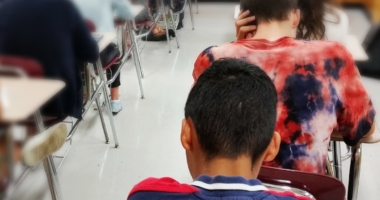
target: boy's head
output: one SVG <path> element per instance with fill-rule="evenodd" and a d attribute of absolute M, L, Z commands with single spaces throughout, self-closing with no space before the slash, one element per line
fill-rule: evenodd
<path fill-rule="evenodd" d="M 297 28 L 300 18 L 300 12 L 298 9 L 298 0 L 240 0 L 240 7 L 243 12 L 244 11 L 249 10 L 251 16 L 256 16 L 256 24 L 267 23 L 277 21 L 281 22 L 285 21 L 289 21 L 293 25 Z"/>
<path fill-rule="evenodd" d="M 189 94 L 185 109 L 185 118 L 182 125 L 181 142 L 186 151 L 187 159 L 190 172 L 193 178 L 195 178 L 204 173 L 203 169 L 210 163 L 216 160 L 221 159 L 228 162 L 234 162 L 240 159 L 245 159 L 250 162 L 248 167 L 260 166 L 263 160 L 268 161 L 272 160 L 278 152 L 280 137 L 278 133 L 274 133 L 276 118 L 277 95 L 276 90 L 271 80 L 264 71 L 257 67 L 244 61 L 233 59 L 223 59 L 213 63 L 213 65 L 203 72 Z"/>

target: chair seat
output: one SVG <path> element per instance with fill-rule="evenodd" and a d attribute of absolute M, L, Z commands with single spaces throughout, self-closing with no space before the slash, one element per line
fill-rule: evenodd
<path fill-rule="evenodd" d="M 108 69 L 113 65 L 120 61 L 120 58 L 118 57 L 116 57 L 110 61 L 107 65 L 103 66 L 103 69 L 104 71 Z"/>
<path fill-rule="evenodd" d="M 40 64 L 36 61 L 32 59 L 23 57 L 7 55 L 1 55 L 0 58 L 0 65 L 8 66 L 12 66 L 13 68 L 20 69 L 26 73 L 27 75 L 32 77 L 37 78 L 43 77 L 44 72 Z M 19 74 L 7 74 L 13 76 L 14 75 L 19 76 Z"/>
<path fill-rule="evenodd" d="M 42 116 L 42 120 L 45 126 L 48 127 L 54 126 L 54 125 L 63 121 L 68 117 L 66 116 L 62 117 L 58 117 Z M 29 117 L 29 118 L 21 122 L 21 124 L 26 126 L 31 127 L 36 126 L 35 121 L 33 117 Z"/>
<path fill-rule="evenodd" d="M 298 171 L 277 168 L 267 167 L 261 167 L 258 179 L 264 183 L 274 185 L 281 187 L 283 186 L 303 190 L 309 193 L 314 197 L 319 200 L 332 200 L 330 199 L 339 200 L 343 200 L 345 196 L 345 188 L 342 182 L 332 177 L 316 174 L 309 173 Z"/>

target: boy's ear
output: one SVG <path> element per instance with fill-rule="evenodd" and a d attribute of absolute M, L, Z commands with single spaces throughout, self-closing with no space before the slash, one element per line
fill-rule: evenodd
<path fill-rule="evenodd" d="M 182 145 L 185 150 L 191 150 L 193 147 L 191 135 L 192 129 L 192 120 L 190 119 L 186 119 L 186 118 L 182 120 L 181 139 L 180 137 L 181 143 Z"/>
<path fill-rule="evenodd" d="M 301 13 L 300 9 L 295 9 L 297 10 L 294 10 L 292 14 L 293 16 L 292 28 L 295 29 L 297 28 L 300 22 L 301 17 Z"/>
<path fill-rule="evenodd" d="M 270 143 L 268 147 L 267 148 L 266 152 L 264 156 L 264 160 L 262 161 L 267 162 L 272 161 L 277 155 L 279 151 L 281 141 L 281 137 L 279 133 L 278 132 L 274 132 L 274 134 Z"/>

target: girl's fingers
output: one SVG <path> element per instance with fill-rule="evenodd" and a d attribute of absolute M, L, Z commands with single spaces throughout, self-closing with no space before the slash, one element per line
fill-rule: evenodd
<path fill-rule="evenodd" d="M 251 22 L 255 21 L 255 16 L 250 16 L 252 17 L 243 18 L 245 19 L 236 20 L 235 25 L 241 27 L 239 26 L 244 26 Z"/>
<path fill-rule="evenodd" d="M 244 11 L 245 12 L 241 11 L 240 12 L 238 18 L 235 20 L 240 20 L 245 18 L 249 15 L 250 11 L 248 10 Z"/>

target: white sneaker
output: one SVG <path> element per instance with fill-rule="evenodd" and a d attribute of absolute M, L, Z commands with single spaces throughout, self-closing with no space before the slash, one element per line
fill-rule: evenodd
<path fill-rule="evenodd" d="M 24 164 L 31 167 L 36 165 L 48 156 L 59 150 L 64 144 L 66 140 L 68 133 L 67 126 L 63 123 L 58 123 L 58 124 L 39 134 L 30 138 L 23 147 L 22 152 L 22 157 Z"/>
<path fill-rule="evenodd" d="M 113 115 L 117 115 L 122 109 L 122 105 L 120 100 L 111 100 L 111 107 Z"/>

